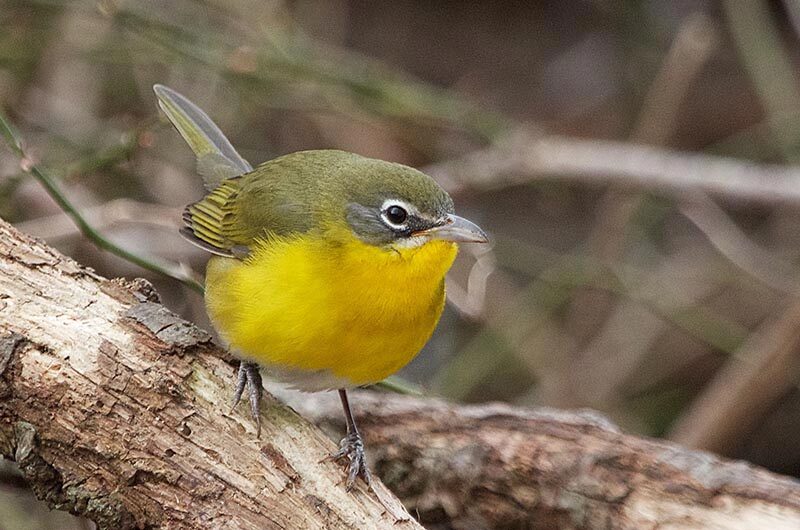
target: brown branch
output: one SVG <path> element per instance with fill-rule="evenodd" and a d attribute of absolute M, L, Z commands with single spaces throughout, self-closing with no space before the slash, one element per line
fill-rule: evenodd
<path fill-rule="evenodd" d="M 730 454 L 737 449 L 742 439 L 746 439 L 781 398 L 797 384 L 797 376 L 800 364 L 800 300 L 793 295 L 781 314 L 763 323 L 717 373 L 700 395 L 675 423 L 669 438 L 689 446 Z"/>
<path fill-rule="evenodd" d="M 180 208 L 157 204 L 147 203 L 123 198 L 109 201 L 105 203 L 83 209 L 82 214 L 87 221 L 98 230 L 104 231 L 119 225 L 131 224 L 155 227 L 176 235 L 180 225 Z M 17 224 L 17 228 L 23 232 L 46 240 L 52 244 L 65 239 L 80 237 L 81 232 L 66 212 L 62 211 L 51 215 L 30 219 Z"/>
<path fill-rule="evenodd" d="M 53 507 L 90 517 L 102 528 L 260 529 L 271 528 L 420 528 L 380 483 L 376 490 L 394 515 L 390 515 L 375 495 L 360 486 L 352 495 L 344 491 L 342 468 L 323 459 L 336 449 L 333 443 L 314 427 L 269 396 L 262 412 L 267 421 L 259 440 L 244 407 L 229 413 L 234 368 L 224 360 L 224 353 L 211 344 L 209 335 L 177 317 L 156 302 L 156 295 L 144 282 L 108 281 L 0 221 L 0 455 L 14 459 L 35 493 Z"/>
<path fill-rule="evenodd" d="M 460 159 L 430 166 L 425 169 L 452 193 L 463 193 L 550 180 L 559 180 L 593 184 L 612 184 L 633 189 L 668 193 L 702 191 L 713 196 L 778 204 L 800 204 L 800 167 L 771 165 L 699 153 L 680 152 L 622 142 L 577 139 L 543 134 L 537 131 L 520 129 L 495 146 L 472 153 Z"/>
<path fill-rule="evenodd" d="M 589 411 L 565 412 L 544 409 L 530 411 L 499 404 L 460 406 L 435 400 L 362 391 L 354 395 L 360 404 L 358 421 L 364 427 L 375 468 L 388 486 L 402 498 L 410 510 L 419 512 L 422 522 L 447 528 L 641 529 L 645 528 L 755 530 L 794 529 L 800 527 L 800 483 L 741 462 L 726 461 L 711 454 L 689 450 L 677 445 L 623 434 L 603 418 Z M 320 394 L 312 395 L 276 390 L 280 398 L 321 426 L 338 431 L 342 427 L 334 397 Z"/>
<path fill-rule="evenodd" d="M 0 222 L 0 454 L 14 458 L 35 492 L 52 506 L 88 516 L 105 528 L 419 528 L 412 520 L 398 525 L 371 493 L 361 490 L 349 496 L 341 485 L 342 469 L 322 461 L 334 445 L 294 412 L 270 398 L 263 412 L 267 419 L 261 440 L 254 438 L 254 427 L 244 411 L 227 412 L 233 370 L 203 332 L 163 309 L 145 282 L 108 281 Z M 651 528 L 669 523 L 670 528 L 796 528 L 800 523 L 800 484 L 745 464 L 729 462 L 670 444 L 624 435 L 603 419 L 588 412 L 525 411 L 502 405 L 456 406 L 433 400 L 359 392 L 355 398 L 374 468 L 432 528 Z M 304 394 L 290 402 L 305 414 L 341 434 L 340 411 L 333 395 Z M 387 503 L 394 502 L 385 489 L 378 489 Z"/>
<path fill-rule="evenodd" d="M 623 301 L 615 309 L 616 297 L 610 292 L 585 286 L 574 291 L 566 313 L 565 327 L 569 331 L 577 350 L 559 356 L 562 360 L 553 366 L 551 378 L 556 382 L 548 387 L 552 390 L 542 393 L 542 399 L 549 401 L 553 390 L 577 404 L 590 402 L 607 410 L 615 408 L 618 394 L 615 390 L 631 371 L 640 365 L 641 359 L 650 349 L 642 346 L 657 339 L 669 325 L 653 314 L 643 314 L 639 305 L 629 300 Z M 668 144 L 683 102 L 697 77 L 713 54 L 717 40 L 713 20 L 701 13 L 693 13 L 682 22 L 665 57 L 645 96 L 639 116 L 631 135 L 633 142 L 662 146 Z M 645 200 L 644 194 L 619 186 L 610 186 L 599 201 L 592 228 L 587 238 L 587 253 L 606 269 L 611 270 L 621 261 L 630 237 L 632 221 Z M 624 327 L 628 331 L 630 314 L 635 314 L 639 324 L 621 346 L 618 340 L 621 321 L 625 321 Z M 597 377 L 594 367 L 604 367 L 607 377 Z M 575 366 L 593 367 L 587 371 L 576 371 L 586 377 L 576 377 Z"/>

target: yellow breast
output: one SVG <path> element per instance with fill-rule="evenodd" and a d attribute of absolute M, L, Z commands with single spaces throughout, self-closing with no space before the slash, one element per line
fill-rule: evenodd
<path fill-rule="evenodd" d="M 434 240 L 418 247 L 393 250 L 377 248 L 350 236 L 327 235 L 266 239 L 257 245 L 245 261 L 216 257 L 209 260 L 206 283 L 206 304 L 212 322 L 234 352 L 285 374 L 297 374 L 298 385 L 313 391 L 332 386 L 331 380 L 341 381 L 352 386 L 376 382 L 397 371 L 411 360 L 429 339 L 441 314 L 445 300 L 444 277 L 456 256 L 456 244 Z M 318 383 L 304 383 L 301 379 L 314 374 L 329 374 L 334 377 L 307 378 Z"/>

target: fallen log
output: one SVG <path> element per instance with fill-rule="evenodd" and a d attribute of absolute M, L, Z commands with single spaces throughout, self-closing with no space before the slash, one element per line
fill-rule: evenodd
<path fill-rule="evenodd" d="M 600 415 L 590 411 L 526 410 L 502 404 L 458 405 L 434 399 L 364 391 L 353 394 L 358 406 L 357 420 L 363 427 L 374 470 L 427 527 L 458 528 L 615 529 L 652 529 L 787 530 L 800 528 L 800 483 L 742 462 L 728 461 L 708 453 L 691 450 L 678 445 L 624 434 Z M 273 387 L 272 391 L 304 416 L 331 432 L 340 432 L 342 425 L 334 396 L 301 394 Z"/>
<path fill-rule="evenodd" d="M 360 484 L 351 495 L 345 491 L 342 468 L 325 459 L 336 447 L 322 432 L 268 395 L 262 414 L 267 418 L 259 440 L 245 406 L 229 411 L 235 370 L 207 333 L 177 317 L 159 304 L 155 292 L 143 281 L 106 280 L 0 221 L 0 455 L 14 459 L 35 493 L 52 507 L 91 518 L 103 529 L 154 528 L 206 529 L 325 528 L 420 528 L 378 481 L 375 493 Z"/>
<path fill-rule="evenodd" d="M 352 496 L 344 491 L 341 469 L 324 459 L 335 447 L 320 431 L 271 396 L 265 400 L 263 435 L 258 440 L 246 410 L 229 411 L 230 389 L 235 370 L 207 334 L 164 309 L 147 282 L 104 279 L 0 221 L 0 454 L 14 459 L 36 494 L 54 507 L 87 516 L 105 528 L 420 528 L 379 483 L 378 497 L 361 486 Z M 800 527 L 800 483 L 740 462 L 732 462 L 672 444 L 624 434 L 592 412 L 529 411 L 498 404 L 464 406 L 435 400 L 359 391 L 355 400 L 374 469 L 430 528 L 657 528 L 794 529 Z M 342 431 L 340 411 L 333 395 L 276 393 L 338 438 Z"/>

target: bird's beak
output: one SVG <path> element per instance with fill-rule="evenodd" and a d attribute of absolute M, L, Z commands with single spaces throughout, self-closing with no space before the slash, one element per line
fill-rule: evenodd
<path fill-rule="evenodd" d="M 488 243 L 488 236 L 480 227 L 468 220 L 453 214 L 448 214 L 445 224 L 425 230 L 423 233 L 434 239 L 456 242 Z"/>

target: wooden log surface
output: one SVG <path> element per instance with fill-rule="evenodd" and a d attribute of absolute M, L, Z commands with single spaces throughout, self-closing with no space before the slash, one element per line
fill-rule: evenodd
<path fill-rule="evenodd" d="M 359 485 L 352 494 L 345 491 L 342 468 L 324 458 L 335 450 L 335 444 L 316 428 L 268 395 L 263 406 L 264 427 L 258 440 L 245 404 L 229 412 L 236 371 L 206 333 L 164 309 L 147 283 L 106 280 L 0 221 L 0 454 L 13 459 L 37 495 L 56 508 L 87 516 L 103 528 L 215 528 L 240 529 L 291 528 L 420 528 L 380 483 L 376 494 Z"/>
<path fill-rule="evenodd" d="M 269 395 L 264 406 L 264 432 L 258 440 L 244 406 L 230 414 L 229 401 L 235 370 L 207 334 L 164 309 L 146 282 L 106 280 L 0 221 L 0 453 L 15 460 L 36 494 L 54 507 L 90 517 L 105 528 L 418 528 L 386 490 L 379 486 L 380 500 L 362 487 L 353 494 L 344 492 L 341 468 L 323 460 L 335 445 L 320 431 Z M 800 483 L 740 462 L 732 462 L 672 444 L 626 435 L 595 413 L 519 409 L 499 404 L 466 406 L 425 399 L 363 391 L 354 394 L 355 409 L 366 437 L 373 468 L 431 528 L 653 528 L 800 529 Z M 295 394 L 276 388 L 279 397 L 339 438 L 343 430 L 334 394 Z"/>
<path fill-rule="evenodd" d="M 358 409 L 355 416 L 364 431 L 374 468 L 412 513 L 417 512 L 430 528 L 438 522 L 447 528 L 638 529 L 800 530 L 800 482 L 771 473 L 744 462 L 729 461 L 704 452 L 690 450 L 676 444 L 624 434 L 603 417 L 593 411 L 526 410 L 502 404 L 457 405 L 434 399 L 362 391 L 352 394 Z M 335 399 L 324 394 L 306 395 L 273 387 L 273 392 L 303 415 L 332 432 L 342 428 Z"/>

